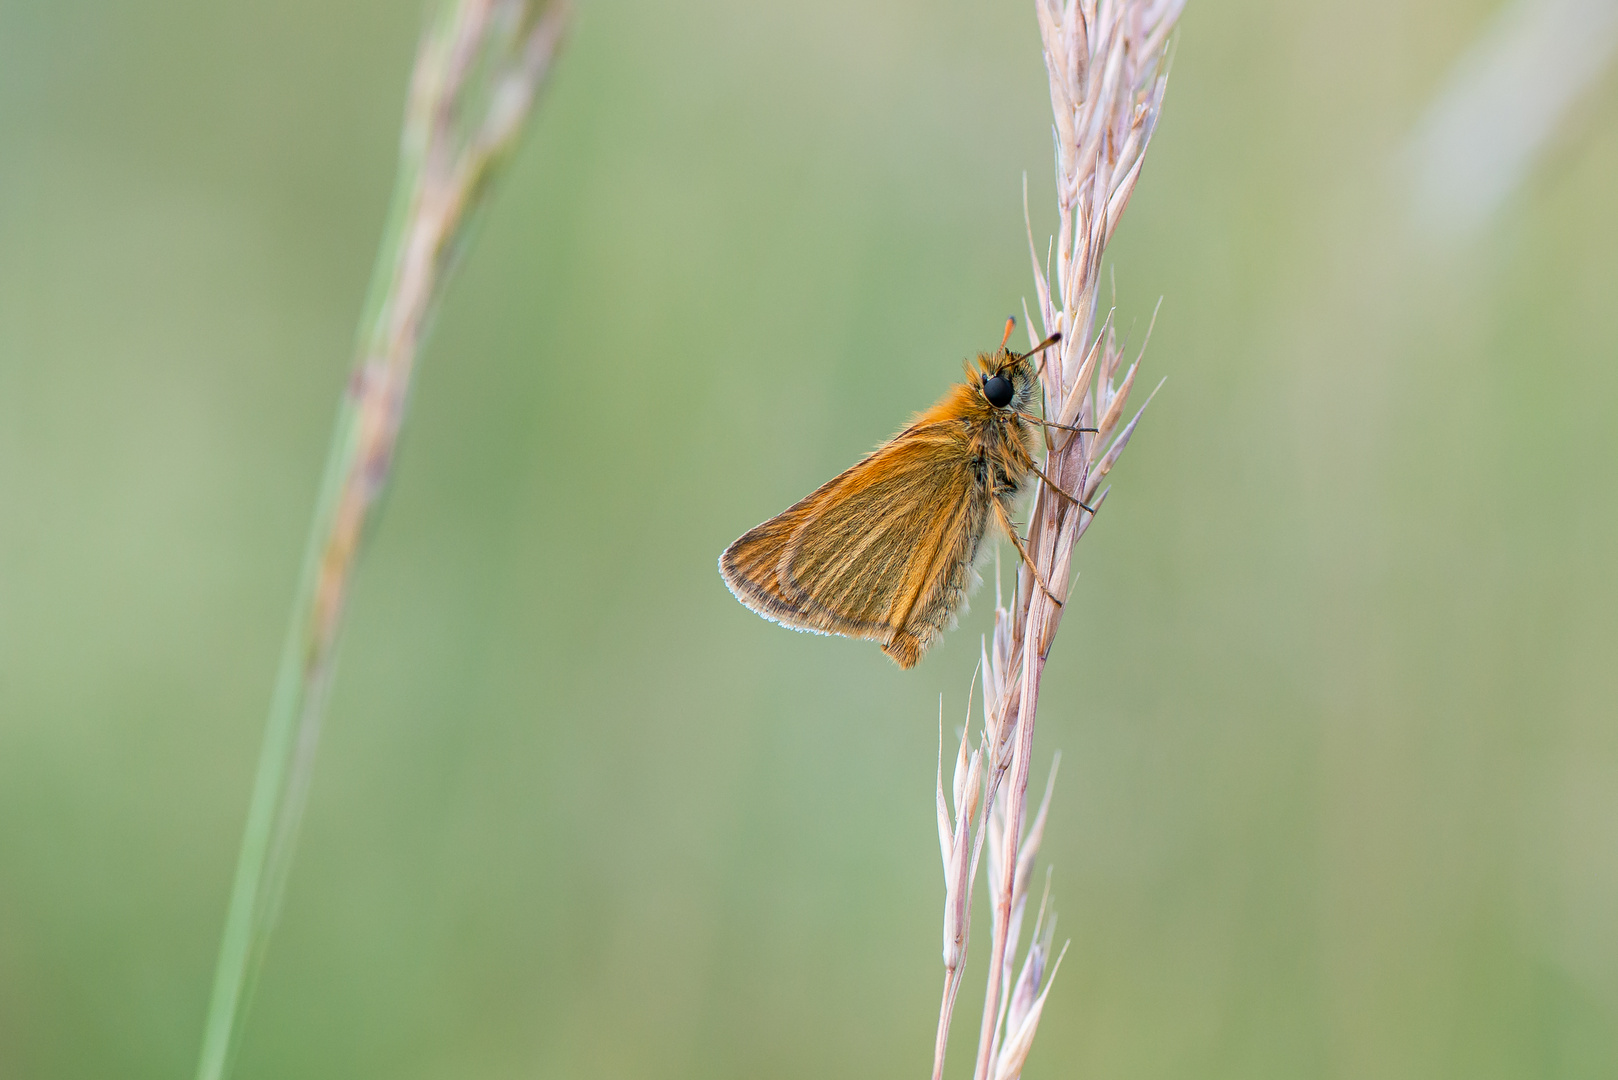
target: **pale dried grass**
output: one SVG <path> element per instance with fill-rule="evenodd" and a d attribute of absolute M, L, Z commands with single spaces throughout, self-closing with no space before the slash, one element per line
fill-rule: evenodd
<path fill-rule="evenodd" d="M 1027 548 L 1040 574 L 1058 595 L 1066 595 L 1073 549 L 1107 496 L 1104 480 L 1135 431 L 1141 412 L 1119 427 L 1139 367 L 1140 355 L 1124 370 L 1124 353 L 1110 315 L 1095 329 L 1103 254 L 1135 187 L 1161 110 L 1167 79 L 1167 47 L 1185 0 L 1035 0 L 1054 112 L 1058 230 L 1044 261 L 1027 226 L 1042 331 L 1026 319 L 1031 345 L 1053 332 L 1063 336 L 1041 369 L 1046 415 L 1067 426 L 1097 429 L 1087 434 L 1048 433 L 1045 472 L 1064 491 L 1078 496 L 1084 507 L 1040 482 L 1030 508 Z M 989 968 L 974 1076 L 978 1080 L 1008 1080 L 1021 1075 L 1062 953 L 1052 956 L 1055 919 L 1043 900 L 1020 968 L 1016 964 L 1032 869 L 1042 840 L 1055 777 L 1055 765 L 1033 823 L 1028 823 L 1026 802 L 1040 683 L 1049 649 L 1066 608 L 1046 595 L 1026 566 L 1020 566 L 1011 610 L 997 593 L 993 640 L 982 649 L 983 725 L 974 748 L 970 728 L 961 741 L 947 801 L 940 759 L 936 795 L 940 844 L 945 873 L 944 984 L 935 1048 L 934 1079 L 941 1079 L 955 1000 L 964 974 L 973 887 L 980 858 L 986 852 L 992 913 Z M 1055 287 L 1045 268 L 1054 257 Z"/>

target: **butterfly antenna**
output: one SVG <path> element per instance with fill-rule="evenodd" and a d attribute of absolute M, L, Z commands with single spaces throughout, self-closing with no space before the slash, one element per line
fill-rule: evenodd
<path fill-rule="evenodd" d="M 1021 360 L 1040 352 L 1052 345 L 1060 341 L 1062 336 L 1060 332 L 1055 332 L 1026 353 L 1015 358 Z"/>
<path fill-rule="evenodd" d="M 1004 350 L 1015 327 L 1016 323 L 1015 316 L 1008 316 L 1005 327 L 1000 349 Z"/>

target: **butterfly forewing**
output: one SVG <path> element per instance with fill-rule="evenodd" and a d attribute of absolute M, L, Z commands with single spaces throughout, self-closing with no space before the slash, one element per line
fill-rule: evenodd
<path fill-rule="evenodd" d="M 914 426 L 786 511 L 745 534 L 721 558 L 722 575 L 738 598 L 759 613 L 793 627 L 877 640 L 902 667 L 909 667 L 946 626 L 964 595 L 988 513 L 990 495 L 960 444 L 960 425 L 936 423 Z"/>

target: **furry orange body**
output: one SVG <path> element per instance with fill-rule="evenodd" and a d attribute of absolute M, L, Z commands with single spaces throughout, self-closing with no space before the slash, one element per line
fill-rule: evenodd
<path fill-rule="evenodd" d="M 1011 354 L 1003 347 L 966 365 L 967 378 L 878 449 L 777 516 L 749 531 L 727 548 L 718 565 L 733 595 L 761 615 L 795 629 L 874 640 L 903 668 L 911 668 L 953 620 L 966 595 L 976 558 L 991 518 L 1023 550 L 1009 515 L 1011 504 L 1034 472 L 1035 421 L 1027 409 L 1038 396 L 1038 378 L 1029 354 Z"/>

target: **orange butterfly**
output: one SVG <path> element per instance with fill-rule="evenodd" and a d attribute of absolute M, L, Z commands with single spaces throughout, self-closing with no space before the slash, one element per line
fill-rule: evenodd
<path fill-rule="evenodd" d="M 1061 338 L 1057 333 L 1023 355 L 1005 349 L 1015 320 L 1009 320 L 1001 347 L 966 364 L 967 379 L 878 449 L 777 516 L 749 531 L 724 550 L 718 566 L 731 593 L 756 613 L 795 629 L 874 640 L 904 669 L 911 668 L 952 622 L 970 583 L 971 571 L 991 516 L 1012 541 L 1025 563 L 1034 569 L 1008 511 L 1032 474 L 1059 490 L 1034 463 L 1035 424 L 1080 431 L 1043 420 L 1027 411 L 1039 393 L 1038 375 L 1031 358 Z"/>

